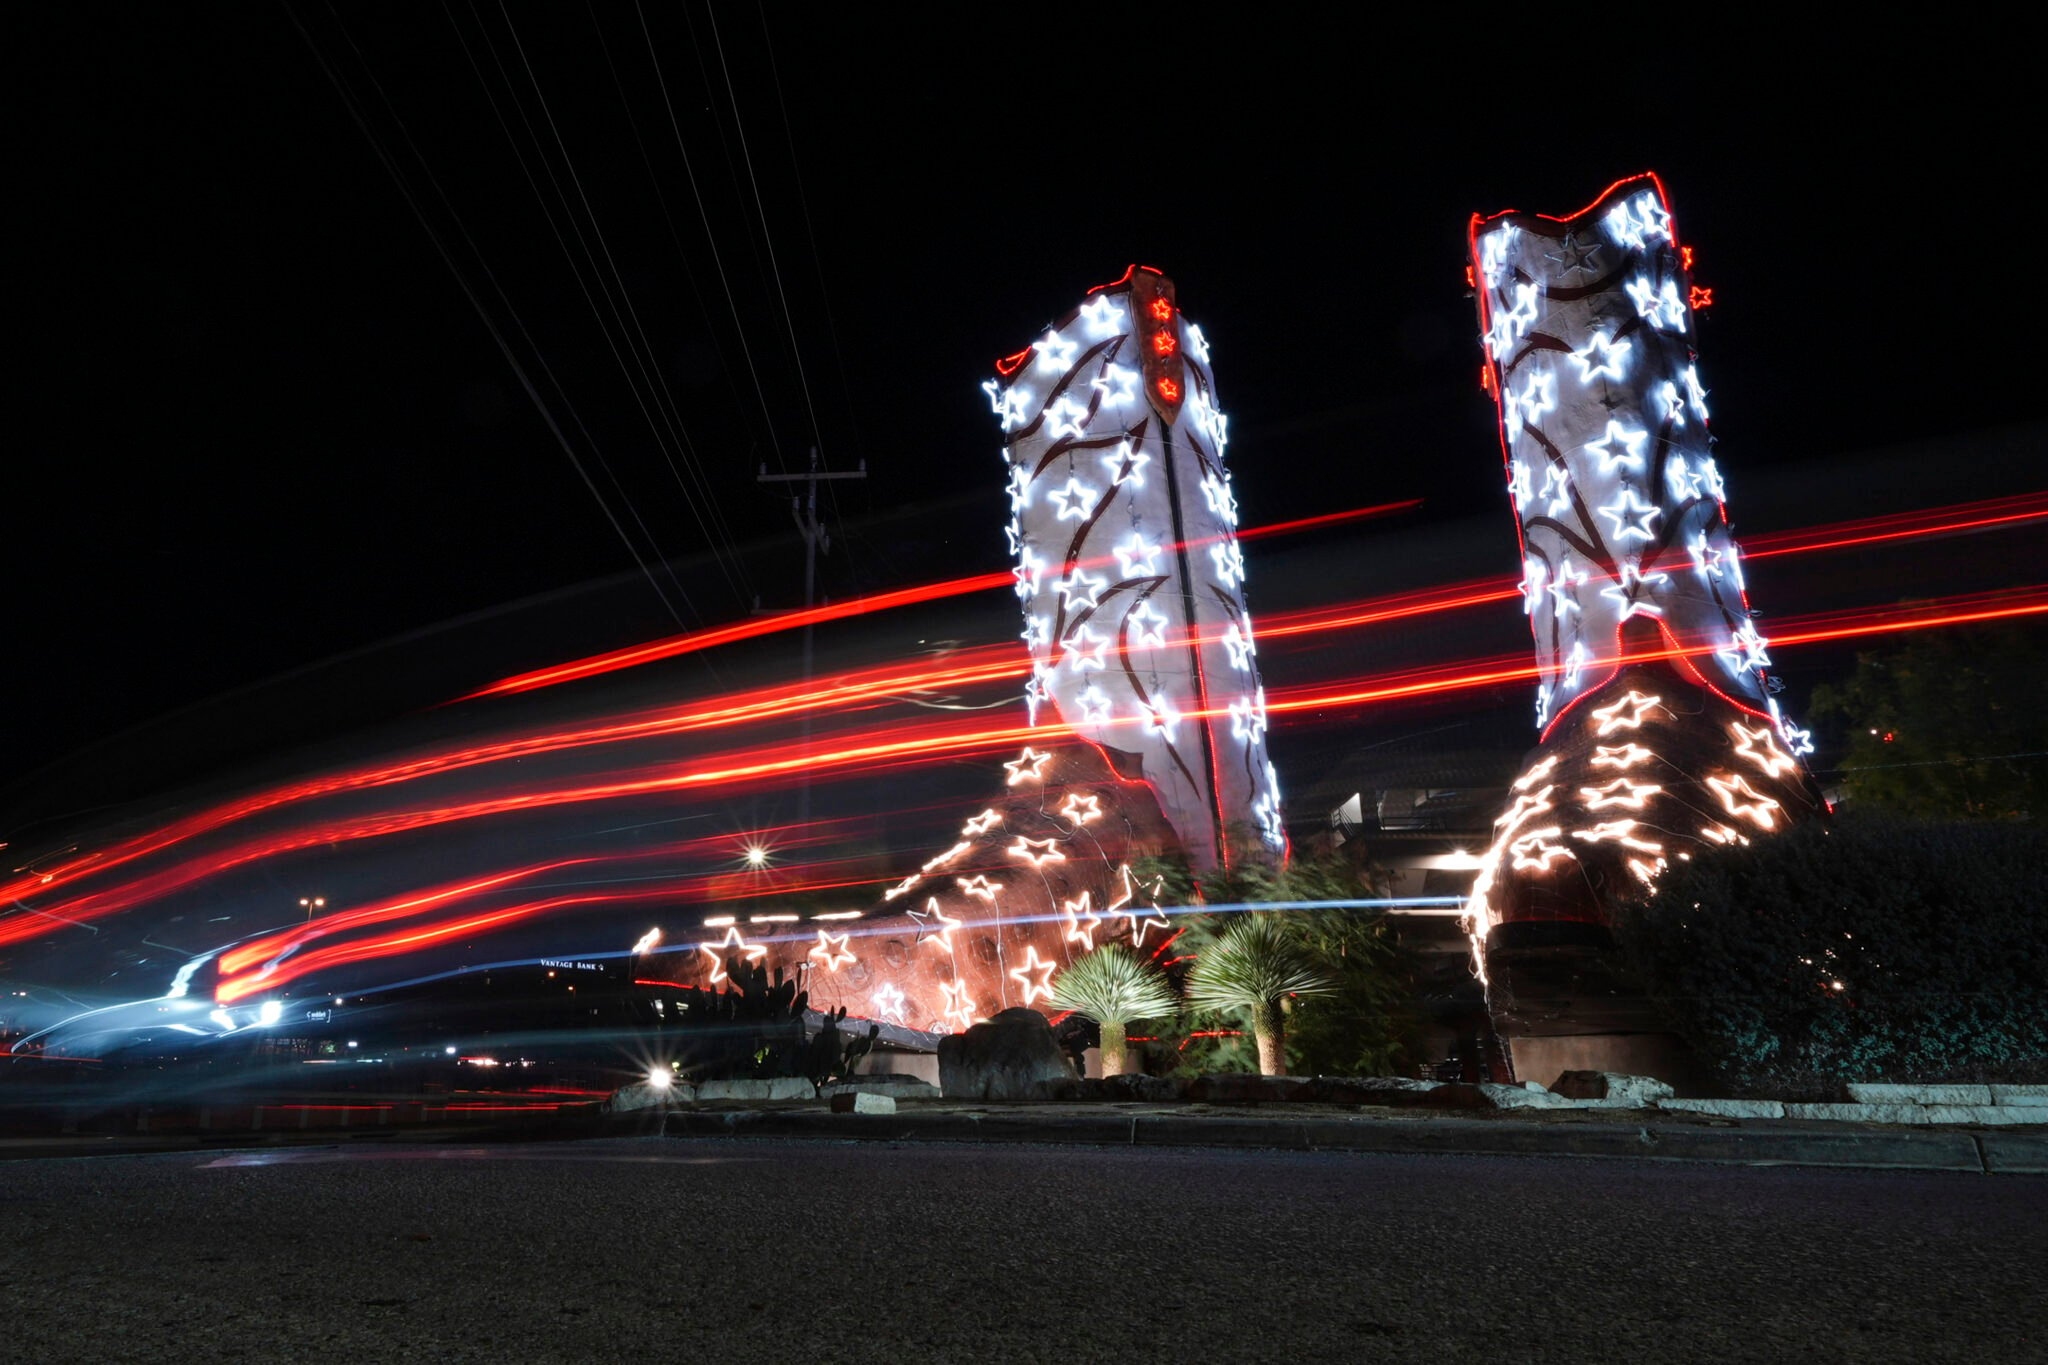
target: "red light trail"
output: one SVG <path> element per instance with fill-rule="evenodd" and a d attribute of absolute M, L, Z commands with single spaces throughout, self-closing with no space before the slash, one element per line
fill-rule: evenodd
<path fill-rule="evenodd" d="M 934 666 L 889 665 L 837 674 L 810 686 L 773 686 L 587 727 L 534 734 L 294 783 L 214 807 L 60 867 L 21 872 L 0 887 L 8 900 L 47 895 L 253 815 L 336 793 L 389 785 L 515 758 L 785 718 L 813 710 L 847 712 L 882 705 L 908 691 L 1021 678 L 1028 667 L 1010 644 L 967 649 Z M 970 720 L 846 732 L 806 754 L 801 745 L 749 749 L 705 758 L 702 766 L 645 768 L 609 782 L 553 787 L 318 825 L 308 829 L 246 841 L 196 864 L 176 866 L 113 888 L 0 920 L 0 946 L 38 936 L 64 924 L 115 912 L 248 862 L 325 843 L 346 842 L 516 811 L 786 777 L 809 766 L 828 773 L 865 772 L 1064 736 L 1062 727 L 978 727 Z M 2003 528 L 2048 517 L 2048 494 L 2034 494 L 1753 538 L 1750 559 Z M 1317 690 L 1275 693 L 1268 710 L 1289 712 L 1339 709 L 1534 678 L 1534 667 L 1521 655 L 1420 669 Z M 2039 613 L 2030 590 L 1922 605 L 1930 608 L 1872 608 L 1780 627 L 1772 638 L 1778 647 Z M 1262 638 L 1305 635 L 1511 600 L 1519 594 L 1511 580 L 1496 578 L 1271 618 L 1259 631 Z M 883 599 L 926 600 L 945 584 L 865 600 L 870 611 Z M 1263 529 L 1268 534 L 1329 520 L 1317 518 Z M 1375 507 L 1336 515 L 1346 519 L 1387 510 Z M 1712 652 L 1704 647 L 1638 657 Z"/>
<path fill-rule="evenodd" d="M 1013 585 L 1015 575 L 1005 570 L 904 589 L 663 639 L 502 679 L 465 696 L 460 701 L 536 690 L 797 628 Z M 1250 529 L 1238 535 L 1240 542 L 1397 513 L 1421 506 L 1421 499 L 1411 499 Z M 1085 562 L 1081 567 L 1099 567 L 1106 560 Z"/>

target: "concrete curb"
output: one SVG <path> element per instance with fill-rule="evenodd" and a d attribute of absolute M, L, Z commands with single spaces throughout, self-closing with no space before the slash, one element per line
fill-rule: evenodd
<path fill-rule="evenodd" d="M 1975 1133 L 1953 1130 L 1902 1131 L 1844 1127 L 1828 1130 L 1715 1127 L 1628 1121 L 1563 1125 L 1449 1118 L 1392 1121 L 1307 1117 L 1243 1117 L 1129 1112 L 1056 1116 L 990 1111 L 856 1115 L 805 1111 L 737 1110 L 718 1113 L 671 1111 L 665 1132 L 672 1137 L 801 1138 L 841 1141 L 1041 1143 L 1059 1145 L 1229 1148 L 1424 1154 L 1553 1156 L 2005 1174 L 2048 1174 L 2048 1133 Z"/>

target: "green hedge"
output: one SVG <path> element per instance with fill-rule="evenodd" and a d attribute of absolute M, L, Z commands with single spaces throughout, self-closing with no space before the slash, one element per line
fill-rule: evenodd
<path fill-rule="evenodd" d="M 2025 824 L 1933 823 L 1854 815 L 1675 862 L 1647 898 L 1623 909 L 1616 926 L 1623 948 L 1673 1022 L 1732 1090 L 1831 1096 L 1853 1080 L 2030 1080 L 2048 1078 L 2048 832 Z"/>

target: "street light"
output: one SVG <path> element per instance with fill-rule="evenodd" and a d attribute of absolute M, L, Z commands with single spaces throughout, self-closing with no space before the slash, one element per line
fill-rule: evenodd
<path fill-rule="evenodd" d="M 313 897 L 301 897 L 299 903 L 307 912 L 307 918 L 309 922 L 317 910 L 324 908 L 326 902 L 324 897 L 317 896 Z"/>

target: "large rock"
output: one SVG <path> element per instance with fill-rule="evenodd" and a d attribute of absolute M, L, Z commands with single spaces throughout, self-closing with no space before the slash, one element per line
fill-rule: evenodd
<path fill-rule="evenodd" d="M 1988 1105 L 1994 1102 L 1992 1089 L 1989 1085 L 1966 1084 L 1911 1084 L 1852 1082 L 1847 1087 L 1853 1102 L 1878 1105 L 1903 1104 L 1958 1106 L 1975 1106 Z"/>
<path fill-rule="evenodd" d="M 865 1091 L 836 1093 L 830 1097 L 829 1107 L 832 1113 L 875 1114 L 894 1114 L 897 1108 L 895 1099 L 886 1094 Z"/>
<path fill-rule="evenodd" d="M 1603 1107 L 1622 1108 L 1651 1108 L 1660 1100 L 1672 1098 L 1676 1093 L 1673 1087 L 1653 1077 L 1585 1070 L 1563 1072 L 1549 1089 L 1553 1094 L 1571 1099 L 1593 1102 Z"/>
<path fill-rule="evenodd" d="M 1027 1008 L 1011 1008 L 961 1033 L 940 1039 L 938 1046 L 941 1091 L 946 1099 L 1013 1100 L 1032 1098 L 1034 1085 L 1079 1079 L 1064 1053 L 1059 1049 L 1045 1015 Z"/>
<path fill-rule="evenodd" d="M 1584 1103 L 1540 1088 L 1531 1089 L 1524 1085 L 1511 1085 L 1502 1083 L 1482 1082 L 1473 1087 L 1494 1107 L 1500 1109 L 1565 1109 L 1582 1107 Z"/>
<path fill-rule="evenodd" d="M 1034 1087 L 1033 1098 L 1066 1102 L 1174 1102 L 1182 1097 L 1182 1084 L 1170 1078 L 1135 1074 L 1125 1074 L 1106 1077 L 1041 1082 Z"/>
<path fill-rule="evenodd" d="M 817 1091 L 810 1081 L 799 1077 L 779 1077 L 763 1079 L 744 1078 L 709 1080 L 697 1084 L 695 1097 L 698 1102 L 746 1102 L 808 1100 L 816 1098 Z"/>
<path fill-rule="evenodd" d="M 1440 1083 L 1402 1077 L 1336 1077 L 1318 1076 L 1312 1080 L 1307 1097 L 1315 1102 L 1361 1105 L 1407 1105 L 1426 1102 L 1423 1098 L 1440 1087 Z"/>
<path fill-rule="evenodd" d="M 623 1113 L 690 1103 L 694 1098 L 693 1087 L 680 1082 L 673 1082 L 665 1086 L 655 1084 L 649 1081 L 641 1081 L 620 1088 L 612 1093 L 606 1106 L 611 1113 Z"/>
<path fill-rule="evenodd" d="M 860 1075 L 826 1084 L 818 1092 L 823 1098 L 831 1099 L 843 1094 L 868 1093 L 889 1097 L 895 1100 L 940 1098 L 940 1088 L 917 1077 L 890 1073 L 874 1073 Z"/>
<path fill-rule="evenodd" d="M 1216 1073 L 1195 1078 L 1186 1086 L 1186 1098 L 1195 1102 L 1234 1104 L 1254 1104 L 1264 1102 L 1307 1102 L 1311 1100 L 1314 1081 L 1305 1077 L 1268 1076 L 1245 1073 Z"/>

